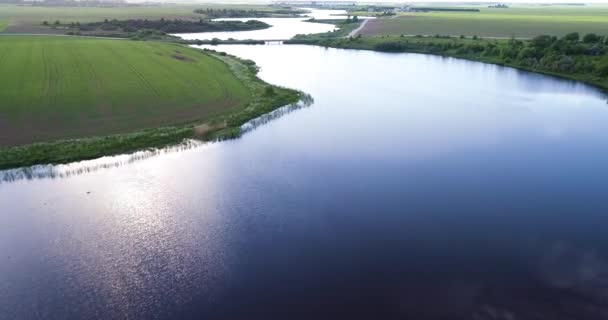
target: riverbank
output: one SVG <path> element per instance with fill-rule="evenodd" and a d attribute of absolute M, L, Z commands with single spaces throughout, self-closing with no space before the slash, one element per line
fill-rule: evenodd
<path fill-rule="evenodd" d="M 352 32 L 358 29 L 362 25 L 365 20 L 361 19 L 351 20 L 353 19 L 310 19 L 305 21 L 308 23 L 313 23 L 332 24 L 336 27 L 331 31 L 322 33 L 302 34 L 298 34 L 294 36 L 291 40 L 285 42 L 286 44 L 291 43 L 299 43 L 300 41 L 307 42 L 313 42 L 322 41 L 328 39 L 335 39 L 348 37 Z"/>
<path fill-rule="evenodd" d="M 236 82 L 230 86 L 242 86 L 246 103 L 238 103 L 226 109 L 220 100 L 209 105 L 221 107 L 209 111 L 201 112 L 209 108 L 202 105 L 192 110 L 199 114 L 186 117 L 167 119 L 156 112 L 144 112 L 137 116 L 133 114 L 126 118 L 126 124 L 140 123 L 142 118 L 162 120 L 156 128 L 152 125 L 143 126 L 153 129 L 137 130 L 137 126 L 131 129 L 125 128 L 118 130 L 128 133 L 108 134 L 80 134 L 81 138 L 52 140 L 48 142 L 20 144 L 16 146 L 0 147 L 0 169 L 4 169 L 43 164 L 58 164 L 90 159 L 154 148 L 159 148 L 179 143 L 186 139 L 214 140 L 238 137 L 241 133 L 240 126 L 248 121 L 285 105 L 297 102 L 302 96 L 301 92 L 271 85 L 264 82 L 257 77 L 257 68 L 254 62 L 239 59 L 235 57 L 207 50 L 203 52 L 182 45 L 145 42 L 146 44 L 159 47 L 170 46 L 181 53 L 175 55 L 184 59 L 172 58 L 178 62 L 191 65 L 196 56 L 213 61 L 229 70 L 227 75 L 218 75 L 217 70 L 213 76 L 234 77 Z M 44 128 L 38 128 L 30 122 L 24 123 L 22 133 L 28 134 L 29 127 L 32 131 L 70 127 L 61 121 L 52 121 Z M 82 124 L 83 116 L 68 114 L 55 120 L 73 118 L 78 120 L 78 128 L 92 129 L 88 125 Z M 103 121 L 101 128 L 115 128 L 116 121 Z M 230 88 L 226 87 L 220 90 L 225 95 L 236 94 Z M 170 113 L 162 113 L 170 117 L 179 113 L 177 108 L 172 108 Z M 138 110 L 147 110 L 146 104 L 138 103 Z M 150 97 L 159 100 L 153 89 Z M 233 104 L 241 100 L 227 99 Z M 196 93 L 185 94 L 185 99 Z M 143 42 L 119 42 L 129 44 Z M 110 108 L 117 111 L 123 108 Z M 19 135 L 16 131 L 11 136 Z M 114 94 L 113 98 L 121 98 Z M 93 117 L 96 122 L 99 117 Z"/>
<path fill-rule="evenodd" d="M 390 36 L 339 38 L 302 37 L 285 42 L 287 44 L 306 44 L 348 49 L 371 50 L 385 52 L 402 52 L 432 54 L 506 66 L 528 71 L 579 81 L 595 86 L 605 91 L 608 90 L 608 59 L 604 43 L 605 39 L 601 38 L 593 42 L 579 41 L 578 34 L 576 39 L 559 39 L 555 37 L 540 36 L 530 40 L 502 39 L 490 39 L 438 36 Z"/>

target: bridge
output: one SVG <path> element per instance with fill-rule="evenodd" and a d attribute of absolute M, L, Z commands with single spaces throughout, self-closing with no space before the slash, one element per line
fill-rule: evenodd
<path fill-rule="evenodd" d="M 291 40 L 289 39 L 260 39 L 260 41 L 264 41 L 267 44 L 281 44 L 285 41 Z"/>

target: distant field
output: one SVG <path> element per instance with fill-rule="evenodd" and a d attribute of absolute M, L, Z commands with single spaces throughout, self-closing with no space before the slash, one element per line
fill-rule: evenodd
<path fill-rule="evenodd" d="M 22 144 L 67 138 L 113 134 L 199 120 L 246 105 L 250 99 L 250 92 L 231 72 L 225 64 L 197 50 L 166 43 L 59 37 L 0 36 L 0 132 L 0 146 Z"/>
<path fill-rule="evenodd" d="M 498 37 L 509 37 L 513 35 L 517 37 L 531 37 L 541 34 L 547 34 L 560 36 L 571 32 L 608 34 L 608 6 L 583 6 L 521 6 L 504 9 L 492 9 L 485 7 L 473 7 L 482 10 L 478 12 L 428 12 L 400 13 L 395 17 L 383 18 L 369 22 L 361 34 L 365 35 L 397 35 L 402 34 L 413 35 L 417 34 L 426 35 L 474 35 Z"/>
<path fill-rule="evenodd" d="M 8 19 L 6 20 L 0 20 L 0 32 L 2 32 L 6 27 L 8 23 Z"/>
<path fill-rule="evenodd" d="M 46 33 L 52 29 L 40 27 L 40 24 L 44 21 L 51 23 L 57 20 L 65 23 L 76 22 L 97 22 L 106 19 L 115 19 L 119 20 L 132 19 L 160 19 L 193 18 L 198 19 L 203 16 L 193 13 L 194 9 L 208 8 L 219 9 L 217 8 L 251 9 L 269 8 L 268 6 L 256 5 L 230 5 L 202 4 L 200 5 L 170 5 L 115 7 L 54 7 L 32 6 L 0 5 L 0 32 L 2 32 L 2 21 L 9 21 L 9 27 L 4 31 L 8 33 Z"/>

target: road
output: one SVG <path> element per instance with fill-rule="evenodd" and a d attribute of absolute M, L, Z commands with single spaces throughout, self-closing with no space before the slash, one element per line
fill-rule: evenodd
<path fill-rule="evenodd" d="M 357 35 L 357 33 L 363 29 L 370 19 L 365 19 L 360 25 L 359 27 L 351 31 L 346 37 L 353 37 Z"/>

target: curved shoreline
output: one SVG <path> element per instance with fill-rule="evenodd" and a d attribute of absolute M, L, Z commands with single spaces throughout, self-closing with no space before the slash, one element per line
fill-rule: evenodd
<path fill-rule="evenodd" d="M 247 105 L 239 110 L 217 115 L 204 121 L 193 121 L 179 125 L 167 126 L 121 134 L 60 140 L 0 148 L 0 170 L 19 168 L 47 164 L 63 164 L 85 160 L 91 160 L 106 156 L 110 156 L 160 148 L 177 145 L 188 139 L 195 139 L 203 141 L 209 141 L 229 139 L 239 137 L 242 133 L 241 126 L 251 120 L 285 106 L 298 102 L 305 95 L 299 91 L 269 84 L 256 77 L 258 69 L 253 61 L 245 60 L 232 56 L 205 49 L 204 52 L 228 65 L 233 73 L 251 92 L 252 101 Z"/>
<path fill-rule="evenodd" d="M 608 95 L 608 79 L 603 78 L 599 81 L 593 80 L 591 76 L 587 73 L 571 73 L 557 72 L 530 67 L 525 66 L 514 63 L 507 63 L 493 59 L 490 57 L 476 56 L 464 54 L 456 54 L 449 52 L 435 52 L 430 50 L 422 45 L 418 48 L 412 49 L 409 48 L 396 51 L 377 50 L 373 44 L 364 42 L 369 41 L 364 38 L 356 38 L 355 41 L 350 42 L 340 38 L 322 39 L 298 39 L 285 42 L 285 44 L 293 44 L 314 45 L 342 49 L 364 50 L 387 53 L 407 53 L 426 54 L 444 57 L 448 57 L 470 61 L 483 63 L 513 68 L 515 69 L 578 82 L 592 86 Z M 418 37 L 408 37 L 415 40 Z M 373 39 L 377 37 L 369 37 Z"/>

